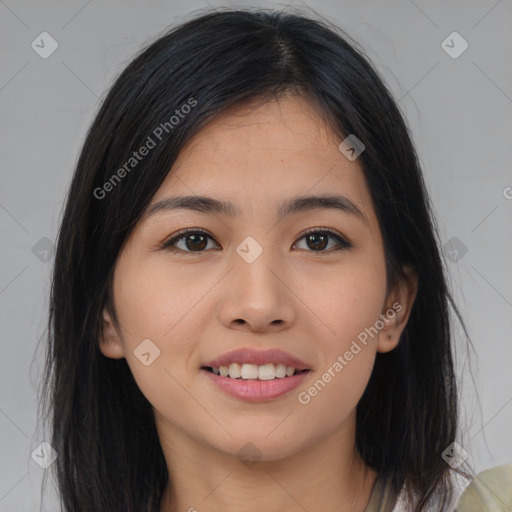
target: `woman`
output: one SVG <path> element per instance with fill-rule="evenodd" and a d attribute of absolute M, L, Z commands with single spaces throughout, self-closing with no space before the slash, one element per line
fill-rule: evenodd
<path fill-rule="evenodd" d="M 65 511 L 306 510 L 453 510 L 457 497 L 453 475 L 462 472 L 463 457 L 450 465 L 442 454 L 456 446 L 458 408 L 452 358 L 448 304 L 454 305 L 446 284 L 435 225 L 417 158 L 407 127 L 396 105 L 371 64 L 340 30 L 304 16 L 270 11 L 228 11 L 206 13 L 167 32 L 132 61 L 112 86 L 87 136 L 68 195 L 59 236 L 53 278 L 45 394 L 52 421 L 52 445 L 59 455 L 54 466 Z"/>

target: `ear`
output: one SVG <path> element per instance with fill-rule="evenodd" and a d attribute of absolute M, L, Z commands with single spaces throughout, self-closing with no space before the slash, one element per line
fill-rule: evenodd
<path fill-rule="evenodd" d="M 377 351 L 383 353 L 393 350 L 398 345 L 400 337 L 408 321 L 413 304 L 416 297 L 418 286 L 418 277 L 416 272 L 411 267 L 404 267 L 405 278 L 401 280 L 389 294 L 385 303 L 385 306 L 380 317 L 385 326 L 380 330 L 377 347 Z"/>
<path fill-rule="evenodd" d="M 115 359 L 119 359 L 124 357 L 124 350 L 121 338 L 112 320 L 111 316 L 105 307 L 103 311 L 102 329 L 101 330 L 99 342 L 99 347 L 102 353 L 107 357 Z"/>

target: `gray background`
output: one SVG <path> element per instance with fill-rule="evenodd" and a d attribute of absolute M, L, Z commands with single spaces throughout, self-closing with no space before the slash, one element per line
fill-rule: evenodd
<path fill-rule="evenodd" d="M 314 2 L 314 10 L 344 29 L 362 45 L 390 87 L 410 125 L 439 222 L 454 295 L 466 319 L 475 349 L 472 377 L 467 364 L 460 327 L 454 328 L 459 338 L 459 379 L 464 392 L 464 444 L 477 471 L 512 461 L 511 427 L 512 423 L 512 280 L 511 263 L 512 177 L 512 57 L 512 4 L 510 0 L 433 2 L 419 1 L 321 1 Z M 165 2 L 76 0 L 70 1 L 0 0 L 0 34 L 3 59 L 0 72 L 1 146 L 0 224 L 2 231 L 2 264 L 0 268 L 0 292 L 2 339 L 0 403 L 0 512 L 39 510 L 39 484 L 44 470 L 31 459 L 31 454 L 44 439 L 38 430 L 36 392 L 41 374 L 43 346 L 36 347 L 45 330 L 51 256 L 46 250 L 55 239 L 64 195 L 88 127 L 108 86 L 141 45 L 195 10 L 208 6 L 284 6 L 268 3 Z M 456 30 L 470 45 L 462 55 L 452 59 L 440 44 Z M 44 60 L 30 45 L 45 30 L 58 42 L 58 49 Z M 45 510 L 57 510 L 49 489 Z M 459 40 L 447 41 L 454 52 L 461 48 Z"/>

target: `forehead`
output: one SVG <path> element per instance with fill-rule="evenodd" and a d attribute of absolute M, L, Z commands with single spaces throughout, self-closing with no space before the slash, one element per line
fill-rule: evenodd
<path fill-rule="evenodd" d="M 169 195 L 184 194 L 208 195 L 235 202 L 252 214 L 257 203 L 270 202 L 279 203 L 292 196 L 337 193 L 345 195 L 359 206 L 370 219 L 373 214 L 372 202 L 362 170 L 357 161 L 349 161 L 338 149 L 341 139 L 333 133 L 308 101 L 299 97 L 292 96 L 264 103 L 252 102 L 229 109 L 210 122 L 193 137 L 181 151 L 169 174 L 152 200 L 153 204 Z"/>
<path fill-rule="evenodd" d="M 262 103 L 255 100 L 229 109 L 208 123 L 197 135 L 192 138 L 180 154 L 174 168 L 184 168 L 202 160 L 207 155 L 214 158 L 212 164 L 226 161 L 243 162 L 248 166 L 255 155 L 260 160 L 274 161 L 285 158 L 307 160 L 332 151 L 339 144 L 338 137 L 328 129 L 322 118 L 305 99 L 293 95 L 279 100 Z M 337 150 L 334 155 L 340 156 Z"/>

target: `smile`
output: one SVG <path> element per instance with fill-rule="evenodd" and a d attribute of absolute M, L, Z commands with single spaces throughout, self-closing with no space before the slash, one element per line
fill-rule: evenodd
<path fill-rule="evenodd" d="M 287 366 L 283 364 L 279 364 L 275 365 L 271 363 L 260 365 L 245 363 L 233 363 L 228 366 L 208 367 L 206 369 L 220 376 L 238 380 L 254 380 L 267 381 L 289 377 L 301 372 L 307 371 L 309 370 L 298 370 L 292 366 Z"/>

